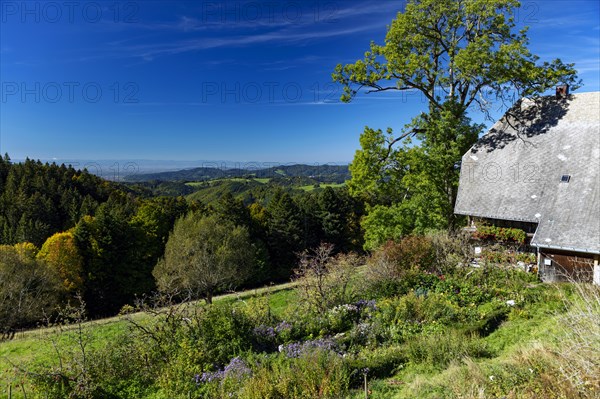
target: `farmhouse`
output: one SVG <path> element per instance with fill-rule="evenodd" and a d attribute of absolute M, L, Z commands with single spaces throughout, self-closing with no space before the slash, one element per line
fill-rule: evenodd
<path fill-rule="evenodd" d="M 556 96 L 543 97 L 535 100 L 521 99 L 462 157 L 459 187 L 455 213 L 468 216 L 471 227 L 476 229 L 478 224 L 485 223 L 501 227 L 513 227 L 525 230 L 530 237 L 530 245 L 537 249 L 538 269 L 543 281 L 555 281 L 571 278 L 600 284 L 600 92 L 569 94 L 567 86 L 558 86 Z"/>

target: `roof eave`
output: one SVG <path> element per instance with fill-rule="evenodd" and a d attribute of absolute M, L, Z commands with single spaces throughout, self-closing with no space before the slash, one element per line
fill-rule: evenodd
<path fill-rule="evenodd" d="M 534 223 L 539 223 L 539 220 L 535 218 L 533 219 L 519 218 L 513 217 L 509 218 L 505 216 L 496 215 L 480 214 L 471 212 L 456 210 L 455 209 L 454 213 L 460 215 L 477 217 L 491 219 L 503 220 L 523 222 Z"/>
<path fill-rule="evenodd" d="M 533 246 L 539 248 L 553 249 L 567 251 L 583 253 L 594 254 L 600 254 L 600 250 L 588 249 L 574 247 L 555 245 L 542 244 L 536 243 L 532 241 L 531 244 Z"/>

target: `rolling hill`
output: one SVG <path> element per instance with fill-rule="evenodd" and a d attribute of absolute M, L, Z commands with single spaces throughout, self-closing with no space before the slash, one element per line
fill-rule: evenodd
<path fill-rule="evenodd" d="M 342 183 L 350 178 L 350 174 L 348 165 L 316 165 L 297 164 L 293 165 L 282 165 L 265 168 L 225 168 L 203 167 L 166 172 L 132 175 L 127 177 L 127 181 L 132 182 L 159 181 L 205 181 L 217 179 L 251 177 L 249 178 L 268 179 L 282 177 L 305 177 L 323 183 Z"/>

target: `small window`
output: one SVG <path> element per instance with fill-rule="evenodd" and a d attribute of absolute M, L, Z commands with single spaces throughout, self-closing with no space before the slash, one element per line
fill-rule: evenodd
<path fill-rule="evenodd" d="M 562 183 L 568 183 L 570 180 L 571 176 L 569 175 L 562 175 L 561 180 Z"/>

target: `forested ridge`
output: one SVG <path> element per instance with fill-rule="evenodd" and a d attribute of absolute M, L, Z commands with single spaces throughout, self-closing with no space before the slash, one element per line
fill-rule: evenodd
<path fill-rule="evenodd" d="M 0 267 L 7 278 L 0 290 L 6 299 L 28 294 L 41 305 L 38 309 L 21 309 L 19 318 L 2 319 L 3 330 L 31 326 L 40 321 L 40 310 L 50 311 L 55 306 L 73 301 L 80 294 L 91 317 L 114 315 L 126 304 L 133 304 L 136 298 L 151 294 L 158 288 L 153 271 L 164 254 L 166 245 L 176 221 L 187 214 L 196 219 L 215 217 L 218 224 L 241 228 L 248 233 L 251 250 L 243 255 L 251 259 L 249 270 L 244 270 L 244 278 L 225 282 L 213 288 L 215 294 L 229 288 L 249 286 L 287 279 L 295 266 L 298 254 L 325 241 L 335 244 L 337 251 L 357 250 L 362 246 L 359 220 L 362 214 L 362 204 L 350 197 L 346 190 L 328 188 L 313 192 L 298 191 L 300 196 L 293 196 L 285 189 L 273 183 L 261 189 L 260 201 L 251 196 L 240 200 L 229 192 L 222 193 L 211 205 L 181 196 L 156 196 L 140 188 L 108 181 L 70 166 L 44 163 L 28 159 L 21 163 L 13 163 L 7 154 L 0 162 Z M 46 271 L 42 280 L 31 281 L 19 279 L 28 267 L 37 267 Z M 41 284 L 54 288 L 43 295 L 35 289 Z M 8 299 L 5 304 L 9 315 L 11 305 Z"/>
<path fill-rule="evenodd" d="M 7 153 L 0 161 L 0 244 L 14 244 L 20 242 L 30 242 L 39 246 L 53 233 L 73 228 L 83 215 L 93 215 L 101 202 L 106 202 L 115 188 L 113 184 L 87 172 L 76 170 L 71 166 L 48 164 L 28 159 L 22 163 L 12 163 Z"/>
<path fill-rule="evenodd" d="M 332 165 L 328 164 L 318 165 L 294 164 L 295 165 L 281 165 L 269 167 L 262 167 L 259 163 L 255 164 L 249 163 L 246 168 L 232 168 L 202 167 L 168 172 L 141 174 L 135 174 L 127 177 L 127 181 L 150 181 L 154 180 L 167 181 L 199 181 L 226 178 L 239 177 L 271 178 L 278 177 L 309 177 L 317 181 L 342 183 L 350 178 L 350 173 L 348 165 Z"/>

